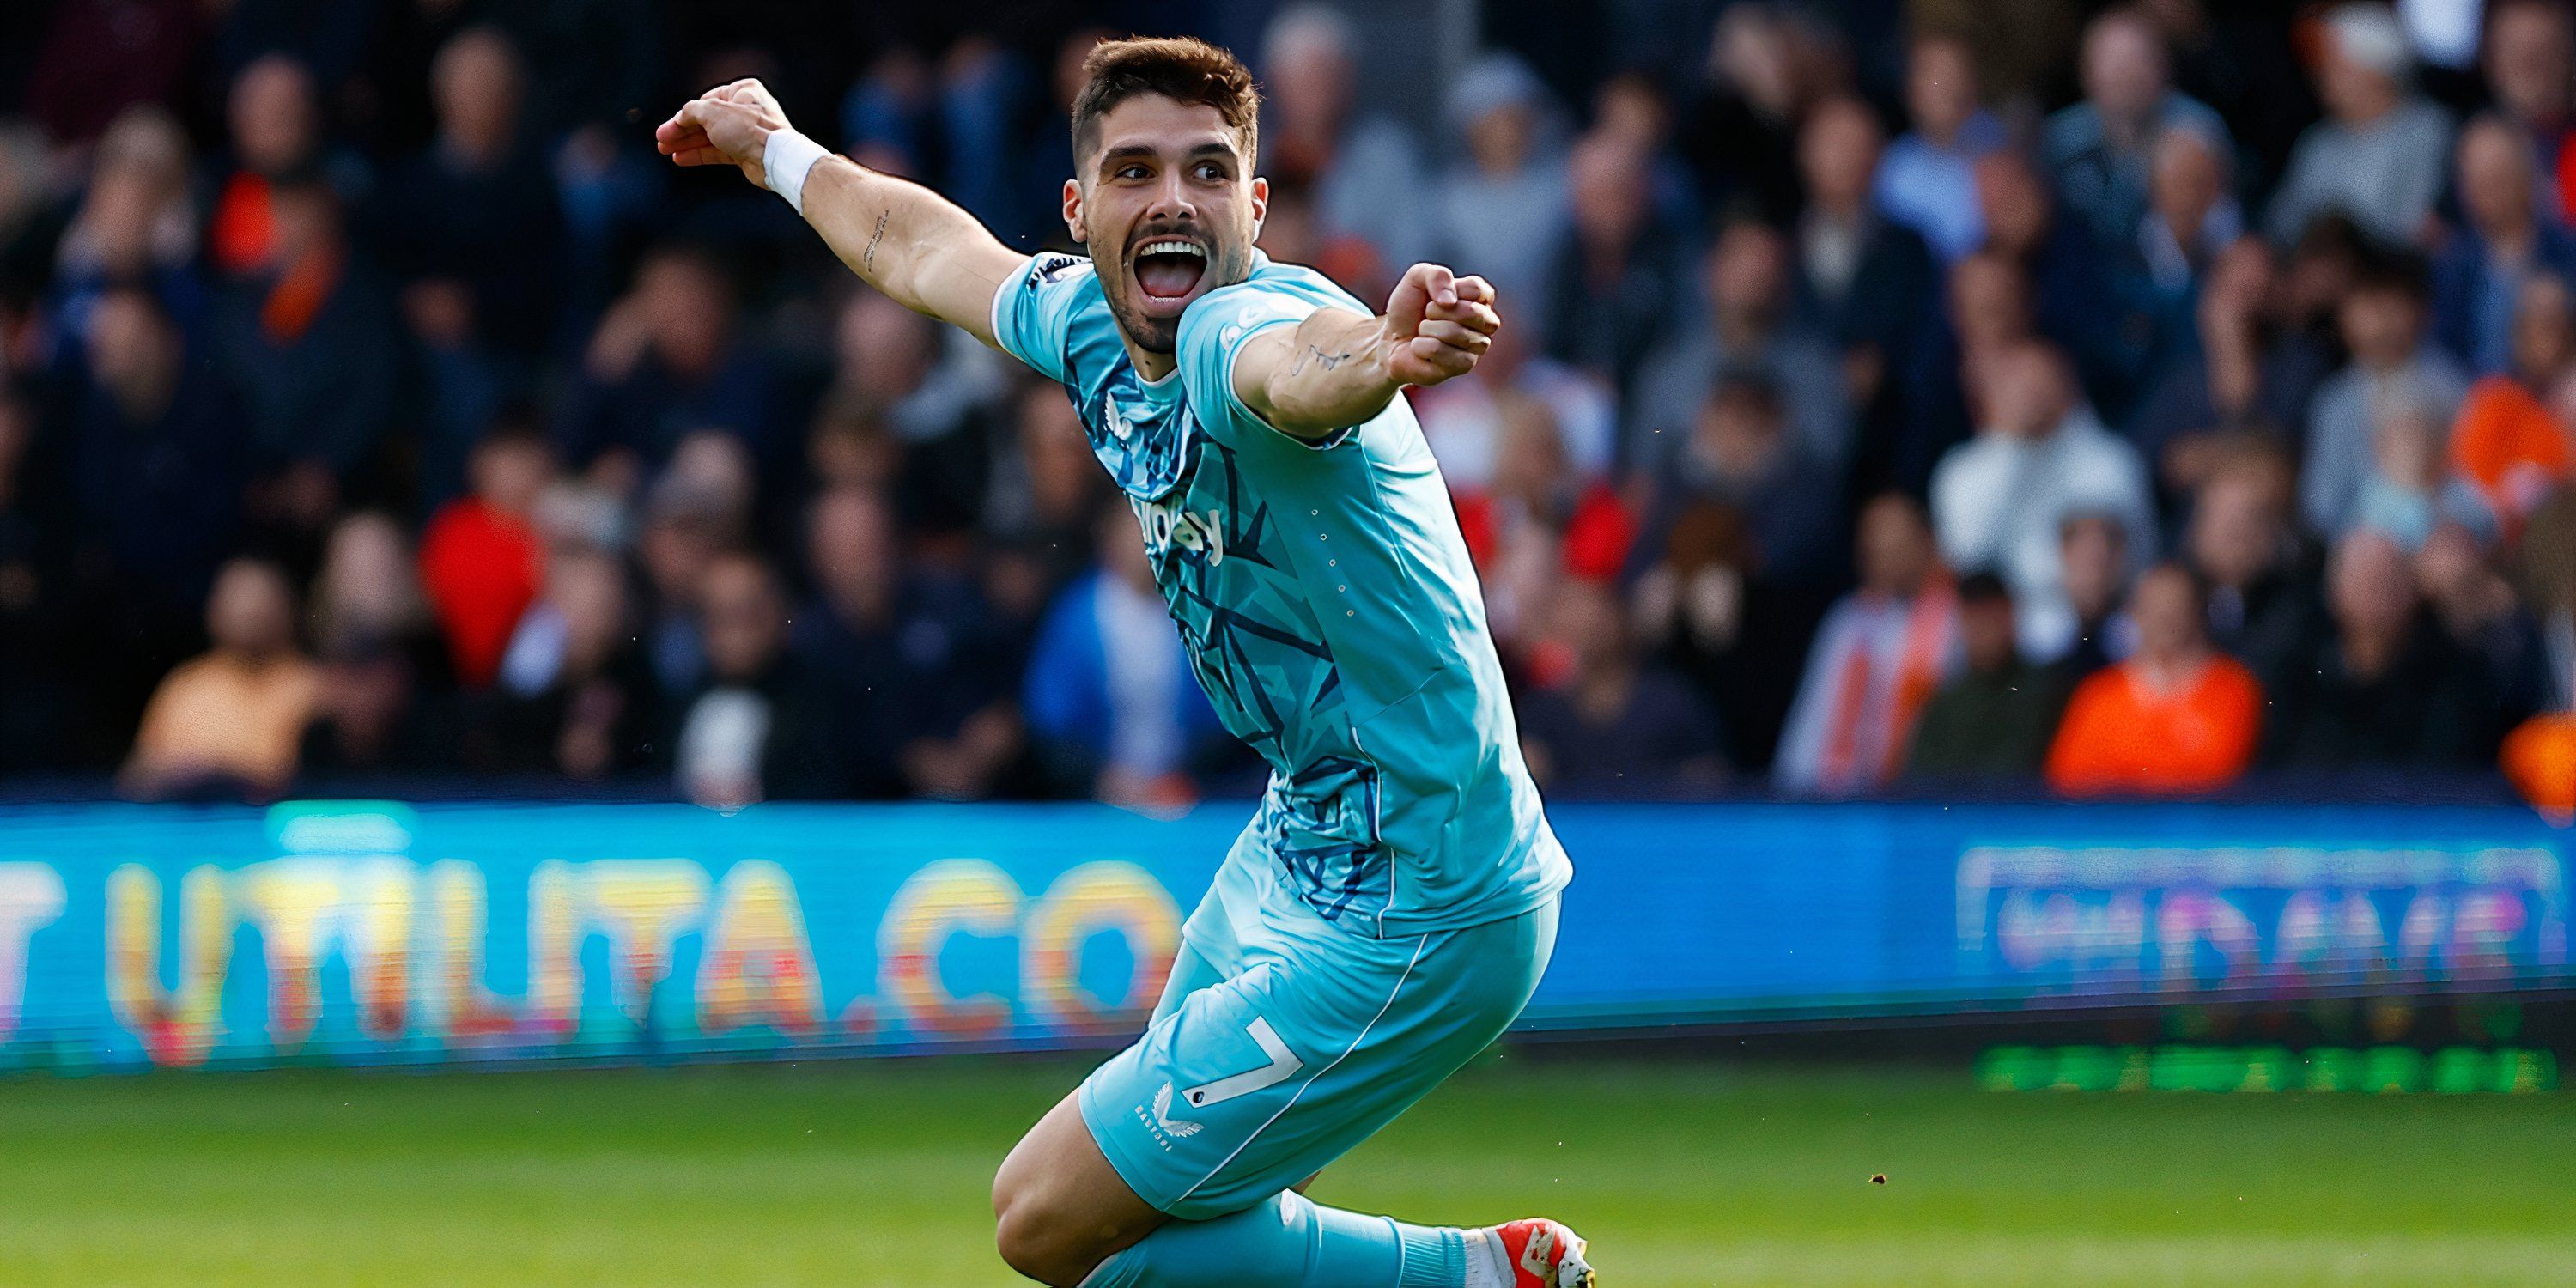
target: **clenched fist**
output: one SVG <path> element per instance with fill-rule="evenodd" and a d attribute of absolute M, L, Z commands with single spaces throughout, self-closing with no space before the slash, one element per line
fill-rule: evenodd
<path fill-rule="evenodd" d="M 1494 307 L 1497 295 L 1490 283 L 1478 276 L 1457 277 L 1445 266 L 1419 262 L 1407 271 L 1390 296 L 1383 323 L 1387 374 L 1400 384 L 1430 386 L 1470 371 L 1489 347 L 1501 321 Z"/>

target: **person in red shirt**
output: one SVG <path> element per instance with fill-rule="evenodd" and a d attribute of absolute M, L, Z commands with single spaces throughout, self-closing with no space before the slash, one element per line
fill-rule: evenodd
<path fill-rule="evenodd" d="M 2184 794 L 2221 787 L 2241 775 L 2255 753 L 2264 699 L 2251 672 L 2210 647 L 2203 610 L 2206 597 L 2195 575 L 2179 564 L 2165 563 L 2147 572 L 2133 593 L 2131 609 L 2138 636 L 2138 650 L 2126 661 L 2095 673 L 2077 689 L 2062 720 L 2047 761 L 2046 777 L 2053 788 L 2070 795 Z"/>
<path fill-rule="evenodd" d="M 542 439 L 529 430 L 504 427 L 477 445 L 469 465 L 472 493 L 443 506 L 424 530 L 419 553 L 420 574 L 460 683 L 477 688 L 491 684 L 522 614 L 541 591 L 545 553 L 530 516 L 552 473 L 552 456 Z"/>

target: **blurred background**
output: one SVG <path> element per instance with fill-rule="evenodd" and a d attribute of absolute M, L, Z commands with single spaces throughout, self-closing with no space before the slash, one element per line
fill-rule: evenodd
<path fill-rule="evenodd" d="M 707 85 L 757 75 L 815 139 L 956 198 L 1016 248 L 1062 247 L 1068 101 L 1084 51 L 1104 35 L 1198 33 L 1244 54 L 1263 83 L 1269 254 L 1318 267 L 1369 301 L 1422 258 L 1495 281 L 1509 325 L 1475 375 L 1411 395 L 1477 561 L 1532 767 L 1580 869 L 1556 966 L 1505 1071 L 1478 1069 L 1323 1193 L 1493 1221 L 1553 1195 L 1633 1283 L 2066 1282 L 2552 1282 L 2575 1257 L 2576 1199 L 2528 1145 L 2571 1124 L 2558 1095 L 2170 1111 L 2153 1095 L 2030 1110 L 1968 1089 L 2547 1092 L 2571 1043 L 2567 857 L 2576 743 L 2576 10 L 2556 0 L 2320 4 L 2189 0 L 1703 0 L 881 4 L 579 0 L 21 0 L 0 8 L 0 1067 L 61 1072 L 252 1065 L 684 1061 L 1115 1046 L 1155 998 L 1178 929 L 1264 781 L 1193 688 L 1137 545 L 1060 389 L 863 288 L 776 197 L 654 156 L 651 127 Z M 105 1151 L 92 1173 L 40 1149 L 0 1162 L 0 1256 L 35 1282 L 502 1282 L 519 1273 L 425 1214 L 494 1204 L 556 1282 L 646 1283 L 693 1263 L 718 1282 L 808 1282 L 848 1263 L 850 1208 L 937 1232 L 936 1280 L 993 1283 L 977 1173 L 1083 1066 L 1015 1056 L 729 1084 L 553 1081 L 0 1082 L 0 1125 Z M 255 1155 L 257 1183 L 170 1181 L 181 1238 L 128 1240 L 126 1177 Z M 1578 1162 L 1509 1158 L 1473 1124 L 1575 1104 L 1594 1149 Z M 584 1186 L 669 1215 L 585 1244 Z M 559 1164 L 641 1149 L 669 1165 L 670 1192 Z M 501 1178 L 487 1124 L 557 1108 Z M 299 1217 L 261 1199 L 299 1186 L 331 1193 Z M 162 1126 L 225 1121 L 176 1155 Z"/>
<path fill-rule="evenodd" d="M 1058 390 L 859 286 L 786 208 L 727 173 L 679 174 L 651 154 L 649 127 L 707 83 L 763 76 L 815 136 L 956 197 L 1019 247 L 1060 246 L 1068 87 L 1104 31 L 1198 30 L 1244 51 L 1264 80 L 1272 255 L 1320 266 L 1368 300 L 1418 258 L 1488 275 L 1508 299 L 1512 331 L 1483 371 L 1415 398 L 1480 565 L 1535 766 L 1552 799 L 2167 794 L 2540 802 L 2563 813 L 2576 789 L 2576 466 L 2571 16 L 2545 0 L 2329 6 L 1995 0 L 1357 6 L 1025 3 L 943 19 L 856 6 L 71 1 L 13 6 L 0 89 L 0 767 L 16 796 L 229 799 L 368 790 L 751 800 L 1093 798 L 1159 807 L 1258 791 L 1260 771 L 1173 673 L 1130 540 Z"/>

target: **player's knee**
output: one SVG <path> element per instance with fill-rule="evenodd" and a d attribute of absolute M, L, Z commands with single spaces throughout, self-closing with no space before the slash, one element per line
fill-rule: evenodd
<path fill-rule="evenodd" d="M 996 1186 L 996 1248 L 1004 1262 L 1024 1277 L 1061 1288 L 1075 1288 L 1096 1266 L 1100 1257 L 1060 1214 L 1024 1195 L 1007 1194 Z"/>

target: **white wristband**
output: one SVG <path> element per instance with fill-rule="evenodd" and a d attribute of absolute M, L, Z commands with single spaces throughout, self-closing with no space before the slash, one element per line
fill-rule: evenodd
<path fill-rule="evenodd" d="M 800 133 L 790 128 L 770 132 L 765 144 L 762 165 L 766 187 L 782 197 L 802 215 L 802 191 L 809 172 L 815 164 L 831 153 Z"/>

